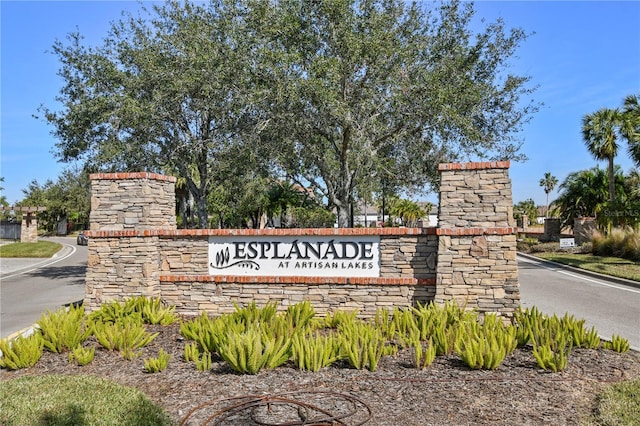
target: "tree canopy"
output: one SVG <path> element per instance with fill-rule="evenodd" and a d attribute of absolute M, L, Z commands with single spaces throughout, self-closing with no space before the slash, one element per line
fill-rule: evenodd
<path fill-rule="evenodd" d="M 89 223 L 90 201 L 90 185 L 88 173 L 82 171 L 65 169 L 55 182 L 48 180 L 43 184 L 33 180 L 26 189 L 23 189 L 24 198 L 16 205 L 46 207 L 46 211 L 38 213 L 38 218 L 41 225 L 46 231 L 55 231 L 59 219 L 67 218 L 69 225 L 79 229 L 87 229 Z"/>
<path fill-rule="evenodd" d="M 477 33 L 472 30 L 473 4 L 455 0 L 440 4 L 410 3 L 400 0 L 212 0 L 206 3 L 173 0 L 148 10 L 146 16 L 127 16 L 115 23 L 99 47 L 83 46 L 81 34 L 71 34 L 66 42 L 55 42 L 54 51 L 62 63 L 60 71 L 64 84 L 57 99 L 62 106 L 59 110 L 41 107 L 45 119 L 53 126 L 58 158 L 63 161 L 82 160 L 90 171 L 177 171 L 195 202 L 201 228 L 208 225 L 207 203 L 213 190 L 237 191 L 232 182 L 256 179 L 290 180 L 321 193 L 328 205 L 337 209 L 339 226 L 347 226 L 350 207 L 358 193 L 393 191 L 423 191 L 437 187 L 437 163 L 470 159 L 521 159 L 519 129 L 538 108 L 530 98 L 529 77 L 509 74 L 509 61 L 526 36 L 522 29 L 507 29 L 502 21 L 488 24 Z"/>
<path fill-rule="evenodd" d="M 594 168 L 571 173 L 559 186 L 560 192 L 559 197 L 554 203 L 554 207 L 562 220 L 562 226 L 568 226 L 573 227 L 573 219 L 580 217 L 595 217 L 599 226 L 603 229 L 609 229 L 613 226 L 634 226 L 640 223 L 640 218 L 637 213 L 640 209 L 640 194 L 637 190 L 638 180 L 637 171 L 633 171 L 625 176 L 620 167 L 616 166 L 614 172 L 614 202 L 609 199 L 609 172 L 599 168 Z"/>

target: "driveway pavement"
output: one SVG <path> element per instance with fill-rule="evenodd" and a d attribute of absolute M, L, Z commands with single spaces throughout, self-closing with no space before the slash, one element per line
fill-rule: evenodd
<path fill-rule="evenodd" d="M 49 240 L 63 244 L 63 248 L 51 258 L 0 258 L 0 337 L 5 338 L 28 328 L 47 310 L 55 310 L 69 303 L 79 301 L 84 297 L 84 277 L 86 269 L 86 248 L 75 246 L 75 238 L 50 238 Z"/>

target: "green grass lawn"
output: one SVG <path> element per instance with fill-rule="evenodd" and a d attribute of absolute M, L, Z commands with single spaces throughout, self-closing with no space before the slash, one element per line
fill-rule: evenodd
<path fill-rule="evenodd" d="M 604 425 L 636 425 L 640 424 L 640 379 L 621 382 L 613 385 L 600 395 L 598 399 L 598 408 L 595 414 L 584 424 L 589 426 Z"/>
<path fill-rule="evenodd" d="M 586 270 L 616 277 L 628 279 L 636 281 L 640 281 L 640 263 L 625 259 L 614 257 L 595 256 L 590 254 L 579 254 L 552 252 L 542 252 L 533 254 L 536 256 L 548 260 Z"/>
<path fill-rule="evenodd" d="M 9 258 L 48 258 L 52 256 L 62 248 L 61 244 L 49 241 L 40 241 L 36 243 L 13 243 L 0 245 L 0 257 Z"/>
<path fill-rule="evenodd" d="M 135 388 L 122 386 L 100 378 L 88 376 L 44 375 L 40 376 L 26 376 L 2 382 L 0 389 L 0 425 L 112 425 L 150 426 L 171 424 L 170 418 L 163 409 L 153 403 L 141 392 Z"/>

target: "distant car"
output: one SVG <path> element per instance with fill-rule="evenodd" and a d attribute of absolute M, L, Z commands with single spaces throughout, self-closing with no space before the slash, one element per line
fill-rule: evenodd
<path fill-rule="evenodd" d="M 78 234 L 77 239 L 77 245 L 88 245 L 88 237 L 83 233 L 85 232 L 82 232 Z"/>

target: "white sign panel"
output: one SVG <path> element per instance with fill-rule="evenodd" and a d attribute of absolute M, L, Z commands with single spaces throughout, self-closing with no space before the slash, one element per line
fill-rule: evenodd
<path fill-rule="evenodd" d="M 560 241 L 560 248 L 570 248 L 575 246 L 575 239 L 573 238 L 561 238 Z"/>
<path fill-rule="evenodd" d="M 351 277 L 380 277 L 380 236 L 210 236 L 209 241 L 209 274 L 214 275 L 290 276 Z"/>

